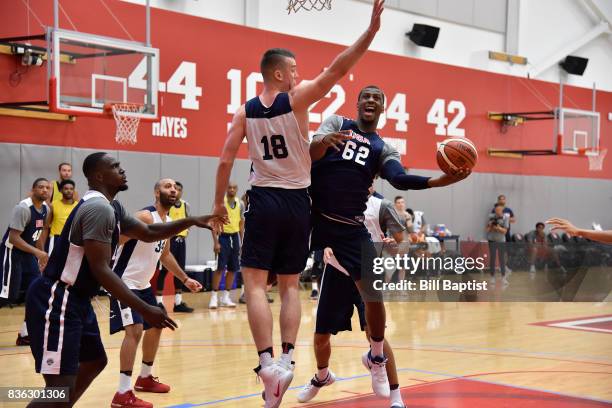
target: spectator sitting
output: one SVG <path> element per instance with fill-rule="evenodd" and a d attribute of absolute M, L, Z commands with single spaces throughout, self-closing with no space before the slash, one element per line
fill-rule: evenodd
<path fill-rule="evenodd" d="M 428 230 L 428 226 L 422 211 L 414 211 L 409 208 L 405 210 L 411 215 L 412 219 L 412 228 L 410 236 L 411 243 L 425 242 L 426 231 Z"/>
<path fill-rule="evenodd" d="M 556 267 L 560 267 L 562 271 L 566 271 L 561 264 L 558 253 L 548 241 L 545 231 L 545 224 L 542 222 L 538 222 L 535 227 L 536 229 L 530 232 L 525 236 L 530 245 L 528 252 L 530 269 L 529 271 L 532 276 L 532 278 L 536 271 L 536 263 L 540 265 L 544 264 L 548 265 L 551 261 Z"/>

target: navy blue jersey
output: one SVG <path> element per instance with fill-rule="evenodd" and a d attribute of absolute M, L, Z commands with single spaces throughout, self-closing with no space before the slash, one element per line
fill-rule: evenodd
<path fill-rule="evenodd" d="M 30 245 L 34 246 L 40 237 L 41 235 L 48 212 L 48 207 L 46 203 L 43 203 L 40 213 L 35 207 L 31 198 L 26 198 L 19 203 L 17 207 L 25 207 L 30 211 L 29 220 L 23 227 L 23 231 L 20 235 L 23 240 Z M 9 226 L 6 231 L 2 240 L 2 247 L 7 246 L 11 246 L 8 242 L 8 238 L 11 227 Z M 15 252 L 24 252 L 16 248 L 12 248 Z"/>
<path fill-rule="evenodd" d="M 98 293 L 100 285 L 91 272 L 90 266 L 85 254 L 83 246 L 73 243 L 74 237 L 70 235 L 74 230 L 72 225 L 83 221 L 80 209 L 90 199 L 104 196 L 96 191 L 90 191 L 81 199 L 68 218 L 43 274 L 53 281 L 58 280 L 72 286 L 71 292 L 83 297 L 93 297 Z M 114 213 L 114 221 L 111 238 L 111 253 L 114 253 L 119 240 L 121 220 L 125 218 L 125 210 L 119 202 L 113 200 L 110 204 Z M 81 230 L 83 237 L 87 232 Z M 81 217 L 75 222 L 76 217 Z M 100 220 L 101 224 L 106 221 Z M 109 205 L 107 200 L 105 205 Z"/>
<path fill-rule="evenodd" d="M 320 213 L 342 221 L 353 223 L 362 223 L 364 219 L 364 213 L 369 194 L 368 190 L 381 167 L 386 142 L 375 132 L 366 133 L 359 130 L 356 122 L 350 119 L 342 118 L 341 130 L 349 130 L 353 132 L 353 138 L 344 142 L 344 147 L 339 151 L 329 147 L 323 157 L 312 164 L 310 194 L 312 198 L 313 212 Z"/>

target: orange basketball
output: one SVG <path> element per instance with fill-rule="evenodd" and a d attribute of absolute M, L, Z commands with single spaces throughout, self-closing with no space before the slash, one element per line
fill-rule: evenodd
<path fill-rule="evenodd" d="M 441 170 L 447 174 L 453 174 L 460 168 L 466 168 L 471 169 L 476 165 L 478 158 L 476 147 L 468 138 L 449 138 L 440 143 L 439 143 L 437 151 L 437 162 Z"/>

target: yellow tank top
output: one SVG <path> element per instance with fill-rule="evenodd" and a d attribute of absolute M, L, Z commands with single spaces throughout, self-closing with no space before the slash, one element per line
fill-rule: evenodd
<path fill-rule="evenodd" d="M 53 181 L 53 189 L 52 204 L 54 204 L 57 202 L 61 202 L 61 201 L 63 197 L 60 191 L 59 190 L 59 182 L 57 181 Z"/>
<path fill-rule="evenodd" d="M 227 210 L 229 218 L 229 224 L 223 225 L 223 232 L 230 234 L 235 233 L 240 231 L 240 227 L 241 213 L 240 203 L 239 199 L 235 199 L 235 205 L 233 209 L 231 206 L 226 195 L 225 200 L 225 206 Z"/>
<path fill-rule="evenodd" d="M 185 201 L 181 199 L 180 202 L 180 207 L 176 208 L 178 207 L 172 206 L 170 209 L 169 214 L 170 218 L 174 221 L 186 218 L 187 214 L 186 213 L 186 208 Z M 188 229 L 186 229 L 177 234 L 177 236 L 187 237 L 188 233 Z"/>
<path fill-rule="evenodd" d="M 71 204 L 64 204 L 61 200 L 57 201 L 54 200 L 52 204 L 53 208 L 53 219 L 51 224 L 51 228 L 50 235 L 60 235 L 67 219 L 74 208 L 78 203 L 75 201 Z M 60 194 L 60 198 L 62 193 L 57 193 Z"/>

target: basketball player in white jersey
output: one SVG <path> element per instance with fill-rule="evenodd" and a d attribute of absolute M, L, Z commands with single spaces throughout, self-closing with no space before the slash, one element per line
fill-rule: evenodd
<path fill-rule="evenodd" d="M 356 63 L 367 50 L 380 27 L 380 17 L 384 7 L 384 0 L 374 0 L 370 25 L 354 44 L 338 55 L 334 61 L 313 80 L 297 82 L 298 76 L 295 56 L 291 51 L 284 49 L 271 49 L 265 52 L 261 61 L 264 89 L 261 94 L 240 107 L 234 116 L 221 157 L 217 173 L 214 214 L 228 216 L 223 199 L 237 152 L 246 135 L 252 168 L 250 180 L 252 187 L 248 194 L 250 204 L 245 214 L 245 233 L 241 259 L 250 328 L 258 351 L 260 366 L 256 369 L 265 386 L 266 408 L 278 407 L 293 377 L 292 354 L 297 335 L 301 315 L 298 285 L 298 275 L 304 269 L 309 250 L 308 246 L 310 205 L 307 189 L 310 184 L 311 159 L 309 154 L 308 107 L 325 96 L 330 90 Z M 283 352 L 279 362 L 273 359 L 272 335 L 273 319 L 266 295 L 266 285 L 269 273 L 277 274 L 281 301 L 280 325 Z"/>
<path fill-rule="evenodd" d="M 111 408 L 153 408 L 152 404 L 138 398 L 133 394 L 131 380 L 132 372 L 139 342 L 143 338 L 142 352 L 143 356 L 141 370 L 134 387 L 138 391 L 146 392 L 165 393 L 170 392 L 170 387 L 160 382 L 152 374 L 152 368 L 160 340 L 162 329 L 150 326 L 137 311 L 113 298 L 111 304 L 110 330 L 113 334 L 125 329 L 125 335 L 120 352 L 120 371 L 119 386 L 111 404 Z M 121 236 L 120 245 L 115 256 L 113 270 L 133 293 L 146 303 L 156 307 L 157 303 L 150 283 L 159 261 L 193 292 L 201 291 L 201 286 L 197 281 L 190 279 L 180 267 L 169 249 L 168 239 L 152 242 L 146 242 Z M 155 204 L 136 213 L 134 217 L 147 224 L 161 223 L 171 221 L 168 213 L 177 200 L 176 182 L 170 178 L 159 179 L 154 188 Z"/>

